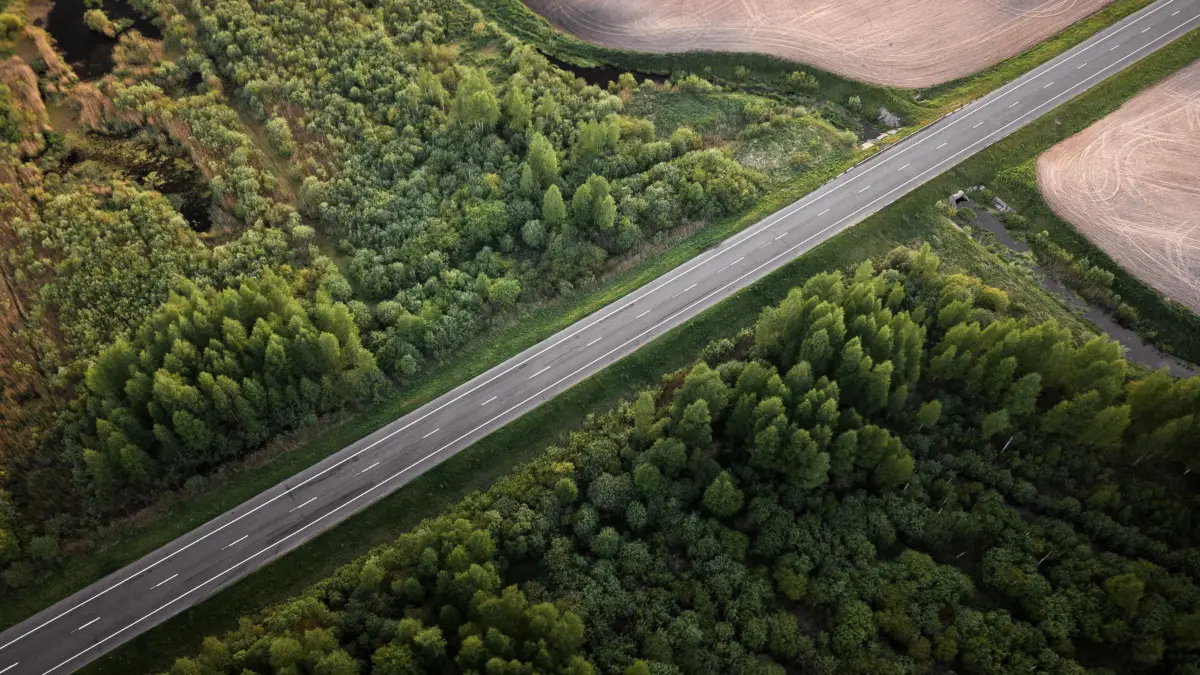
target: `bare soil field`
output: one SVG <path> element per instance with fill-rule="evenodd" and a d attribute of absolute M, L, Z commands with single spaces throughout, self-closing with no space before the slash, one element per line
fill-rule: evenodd
<path fill-rule="evenodd" d="M 1103 7 L 1111 0 L 523 0 L 527 6 L 560 28 L 587 41 L 607 47 L 654 52 L 680 52 L 692 50 L 763 53 L 808 64 L 861 81 L 907 88 L 923 88 L 965 76 L 1019 53 Z"/>
<path fill-rule="evenodd" d="M 1166 296 L 1200 313 L 1200 62 L 1196 62 L 1154 87 L 1143 92 L 1116 111 L 1041 155 L 1037 164 L 1038 183 L 1049 206 L 1134 275 Z"/>

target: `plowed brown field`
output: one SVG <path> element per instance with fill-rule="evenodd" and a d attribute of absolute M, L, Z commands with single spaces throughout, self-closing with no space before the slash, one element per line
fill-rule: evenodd
<path fill-rule="evenodd" d="M 1037 163 L 1038 184 L 1051 207 L 1134 275 L 1162 293 L 1200 313 L 1200 62 L 1195 63 L 1128 102 L 1121 108 L 1043 154 Z"/>
<path fill-rule="evenodd" d="M 694 50 L 764 53 L 808 64 L 861 81 L 910 88 L 927 87 L 971 74 L 1028 48 L 1101 8 L 1111 0 L 523 0 L 525 4 L 560 28 L 594 44 L 617 48 L 654 52 L 678 52 Z"/>

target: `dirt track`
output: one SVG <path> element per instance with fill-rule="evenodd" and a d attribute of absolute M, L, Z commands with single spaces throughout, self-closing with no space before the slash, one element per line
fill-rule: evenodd
<path fill-rule="evenodd" d="M 1200 62 L 1196 62 L 1076 135 L 1056 145 L 1040 157 L 1037 166 L 1039 186 L 1051 207 L 1133 274 L 1162 293 L 1200 313 L 1200 83 Z"/>
<path fill-rule="evenodd" d="M 808 64 L 862 81 L 908 88 L 926 87 L 968 75 L 1024 50 L 1101 8 L 1111 0 L 523 0 L 527 6 L 559 27 L 587 41 L 610 47 L 655 52 L 675 52 L 698 50 L 765 53 Z"/>

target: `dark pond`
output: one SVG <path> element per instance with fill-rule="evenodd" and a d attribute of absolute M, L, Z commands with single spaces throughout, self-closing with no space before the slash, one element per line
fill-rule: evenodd
<path fill-rule="evenodd" d="M 112 52 L 118 41 L 89 28 L 84 22 L 84 14 L 89 9 L 84 0 L 57 0 L 50 11 L 46 24 L 46 30 L 54 38 L 59 49 L 64 55 L 67 62 L 81 79 L 88 80 L 99 78 L 110 71 L 113 67 Z M 148 38 L 161 39 L 161 30 L 150 21 L 142 17 L 128 4 L 121 0 L 106 0 L 102 9 L 113 23 L 118 23 L 123 19 L 133 20 L 133 24 L 125 30 L 135 29 Z"/>
<path fill-rule="evenodd" d="M 550 63 L 562 69 L 570 72 L 590 85 L 595 85 L 603 89 L 607 88 L 610 82 L 616 82 L 622 73 L 631 72 L 637 79 L 639 83 L 648 79 L 660 84 L 666 82 L 667 76 L 625 70 L 610 66 L 590 67 L 578 66 L 558 59 L 544 52 L 540 52 Z"/>

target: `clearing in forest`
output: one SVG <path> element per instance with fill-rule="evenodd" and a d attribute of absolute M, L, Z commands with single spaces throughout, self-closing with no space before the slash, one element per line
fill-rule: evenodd
<path fill-rule="evenodd" d="M 1200 155 L 1200 61 L 1131 100 L 1121 108 L 1041 155 L 1037 165 L 1038 182 L 1049 206 L 1134 275 L 1167 297 L 1200 312 L 1200 176 L 1195 159 Z"/>
<path fill-rule="evenodd" d="M 523 0 L 527 6 L 559 27 L 589 42 L 609 47 L 653 52 L 712 51 L 763 53 L 810 64 L 860 81 L 909 88 L 922 88 L 966 76 L 1023 51 L 1104 6 L 1109 0 L 738 0 Z"/>

